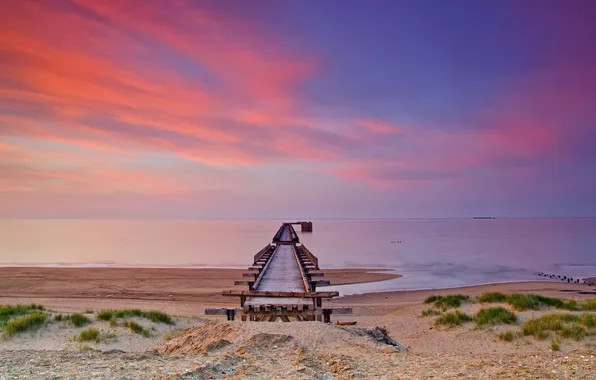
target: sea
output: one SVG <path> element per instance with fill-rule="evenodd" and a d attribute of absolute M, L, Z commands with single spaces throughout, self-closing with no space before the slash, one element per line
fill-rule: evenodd
<path fill-rule="evenodd" d="M 492 283 L 545 280 L 536 272 L 546 272 L 579 278 L 596 276 L 596 218 L 544 219 L 365 219 L 313 220 L 313 232 L 304 233 L 296 226 L 301 242 L 318 257 L 321 268 L 364 267 L 372 270 L 388 269 L 403 276 L 397 279 L 372 283 L 331 287 L 345 294 L 399 290 L 446 288 Z M 283 220 L 144 220 L 13 219 L 0 221 L 0 266 L 171 267 L 211 267 L 246 268 L 252 261 L 253 255 L 270 242 Z"/>

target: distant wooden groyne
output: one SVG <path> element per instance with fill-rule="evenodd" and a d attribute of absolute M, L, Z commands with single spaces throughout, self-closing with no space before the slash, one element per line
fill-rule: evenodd
<path fill-rule="evenodd" d="M 272 242 L 259 251 L 253 258 L 253 264 L 248 268 L 249 272 L 243 274 L 244 280 L 235 281 L 234 285 L 247 286 L 246 290 L 232 290 L 222 291 L 223 296 L 240 297 L 240 308 L 206 308 L 205 315 L 226 315 L 229 320 L 235 320 L 235 316 L 240 316 L 242 321 L 274 321 L 280 319 L 286 322 L 291 318 L 300 321 L 319 321 L 330 322 L 331 314 L 352 314 L 352 308 L 323 308 L 323 299 L 330 299 L 340 295 L 335 291 L 318 291 L 316 287 L 330 285 L 329 281 L 321 279 L 324 275 L 319 269 L 317 257 L 300 243 L 299 238 L 292 224 L 310 223 L 310 231 L 312 231 L 312 222 L 299 222 L 297 223 L 283 223 L 273 237 Z"/>

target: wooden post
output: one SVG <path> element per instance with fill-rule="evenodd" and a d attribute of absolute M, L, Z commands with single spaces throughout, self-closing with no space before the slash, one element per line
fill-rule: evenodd
<path fill-rule="evenodd" d="M 324 323 L 330 323 L 330 317 L 331 311 L 327 309 L 324 309 L 323 312 L 324 319 Z"/>
<path fill-rule="evenodd" d="M 234 321 L 235 315 L 235 310 L 233 309 L 228 309 L 226 315 L 227 313 L 227 320 L 230 321 Z"/>

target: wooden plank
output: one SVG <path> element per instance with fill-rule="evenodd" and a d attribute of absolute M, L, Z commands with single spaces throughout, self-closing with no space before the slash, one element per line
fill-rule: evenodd
<path fill-rule="evenodd" d="M 339 292 L 335 291 L 311 292 L 294 292 L 272 291 L 264 291 L 258 290 L 248 291 L 228 290 L 224 290 L 222 293 L 223 296 L 236 296 L 259 297 L 276 297 L 299 298 L 331 298 L 339 296 Z"/>

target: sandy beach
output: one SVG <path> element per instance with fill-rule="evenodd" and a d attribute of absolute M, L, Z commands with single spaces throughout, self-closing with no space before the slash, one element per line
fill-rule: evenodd
<path fill-rule="evenodd" d="M 402 291 L 346 296 L 324 303 L 329 306 L 352 306 L 354 315 L 334 316 L 334 320 L 358 322 L 354 327 L 345 327 L 316 322 L 263 323 L 226 322 L 224 317 L 204 317 L 204 308 L 210 306 L 237 306 L 236 300 L 223 298 L 218 294 L 240 277 L 243 270 L 225 269 L 40 268 L 0 268 L 1 304 L 41 304 L 51 318 L 58 313 L 87 313 L 91 326 L 103 334 L 118 336 L 117 341 L 80 344 L 72 339 L 85 328 L 77 328 L 66 322 L 49 322 L 36 333 L 19 335 L 0 341 L 0 374 L 8 378 L 54 377 L 97 378 L 260 378 L 308 379 L 391 378 L 448 378 L 464 376 L 475 378 L 590 378 L 596 369 L 596 336 L 588 335 L 580 340 L 565 339 L 560 342 L 560 353 L 551 349 L 552 339 L 540 340 L 530 336 L 520 336 L 507 343 L 498 338 L 506 330 L 517 331 L 521 327 L 514 325 L 497 325 L 479 328 L 473 322 L 452 328 L 436 327 L 436 316 L 420 317 L 431 306 L 423 303 L 429 295 L 463 294 L 472 298 L 456 310 L 473 316 L 487 305 L 476 302 L 475 298 L 486 292 L 531 293 L 581 302 L 595 297 L 596 290 L 586 285 L 551 282 L 506 283 L 436 290 Z M 133 318 L 149 332 L 147 338 L 131 332 L 122 321 L 112 324 L 97 318 L 101 309 L 127 309 L 160 310 L 172 316 L 174 325 L 154 323 L 142 318 Z M 396 278 L 394 274 L 364 269 L 338 269 L 323 271 L 333 283 L 351 283 Z M 519 325 L 529 319 L 559 311 L 544 307 L 539 310 L 516 311 Z M 387 335 L 408 351 L 403 352 L 374 338 L 378 327 L 386 328 Z M 84 362 L 90 373 L 81 375 L 76 368 Z"/>

